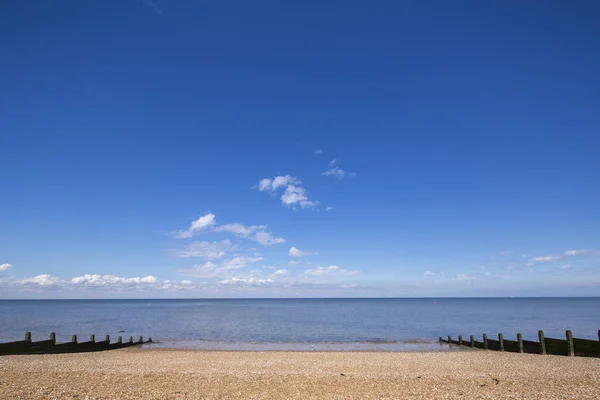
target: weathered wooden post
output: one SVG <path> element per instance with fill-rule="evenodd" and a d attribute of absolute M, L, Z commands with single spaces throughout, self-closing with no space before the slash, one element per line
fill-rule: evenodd
<path fill-rule="evenodd" d="M 128 342 L 129 343 L 133 343 L 133 338 L 134 337 L 130 336 Z"/>
<path fill-rule="evenodd" d="M 77 343 L 77 336 L 75 333 L 73 336 L 72 334 L 72 338 L 71 342 L 73 343 Z"/>
<path fill-rule="evenodd" d="M 573 337 L 572 338 L 572 333 L 570 330 L 566 330 L 566 335 L 568 350 L 568 356 L 573 356 L 575 355 Z"/>
<path fill-rule="evenodd" d="M 475 342 L 474 337 L 472 334 L 470 337 L 470 342 L 471 348 L 475 348 Z"/>
<path fill-rule="evenodd" d="M 108 335 L 105 336 L 105 341 L 110 343 L 110 336 Z"/>
<path fill-rule="evenodd" d="M 487 335 L 485 332 L 483 335 L 484 349 L 487 350 L 488 350 L 488 340 Z"/>
<path fill-rule="evenodd" d="M 55 332 L 51 332 L 49 338 L 53 343 L 52 342 L 53 346 L 56 342 L 56 336 Z"/>
<path fill-rule="evenodd" d="M 139 343 L 143 343 L 143 338 L 141 335 L 139 338 Z"/>
<path fill-rule="evenodd" d="M 519 353 L 524 353 L 524 349 L 522 335 L 521 333 L 517 333 L 517 338 L 519 349 Z"/>
<path fill-rule="evenodd" d="M 463 344 L 462 339 L 462 335 L 459 335 L 458 338 L 459 345 L 462 346 Z"/>
<path fill-rule="evenodd" d="M 598 339 L 600 342 L 600 328 L 598 331 Z"/>
<path fill-rule="evenodd" d="M 90 341 L 91 343 L 95 343 L 95 334 L 91 334 L 90 337 Z"/>
<path fill-rule="evenodd" d="M 504 352 L 504 346 L 503 337 L 502 333 L 499 333 L 498 336 L 499 343 L 500 347 L 500 351 Z"/>
<path fill-rule="evenodd" d="M 31 342 L 31 332 L 26 332 L 25 335 L 25 341 L 27 341 Z"/>
<path fill-rule="evenodd" d="M 449 334 L 448 339 L 448 343 L 451 348 L 451 337 Z"/>
<path fill-rule="evenodd" d="M 444 342 L 443 341 L 442 337 L 439 337 L 439 343 L 440 345 Z"/>
<path fill-rule="evenodd" d="M 148 343 L 152 343 L 152 338 L 148 338 Z"/>
<path fill-rule="evenodd" d="M 122 338 L 123 337 L 119 336 L 117 342 L 118 344 L 122 344 Z"/>
<path fill-rule="evenodd" d="M 538 335 L 539 340 L 540 344 L 540 354 L 545 355 L 546 355 L 546 347 L 545 343 L 543 330 L 539 330 Z"/>

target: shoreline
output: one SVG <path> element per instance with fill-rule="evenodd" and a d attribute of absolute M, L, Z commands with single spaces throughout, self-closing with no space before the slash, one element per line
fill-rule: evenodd
<path fill-rule="evenodd" d="M 146 348 L 130 348 L 102 352 L 47 355 L 0 356 L 0 399 L 166 399 L 233 398 L 338 399 L 342 398 L 455 399 L 504 398 L 523 399 L 600 399 L 600 359 L 592 358 L 535 355 L 486 351 L 414 352 L 350 351 L 346 352 L 298 351 L 246 351 Z"/>

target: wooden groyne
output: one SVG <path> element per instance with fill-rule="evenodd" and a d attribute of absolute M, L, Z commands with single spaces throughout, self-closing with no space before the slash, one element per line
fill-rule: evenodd
<path fill-rule="evenodd" d="M 136 342 L 131 335 L 127 341 L 124 341 L 120 335 L 116 342 L 111 343 L 109 335 L 105 336 L 104 340 L 96 341 L 95 335 L 91 335 L 88 341 L 79 342 L 77 336 L 73 334 L 70 342 L 56 343 L 56 334 L 52 332 L 48 340 L 36 341 L 32 341 L 30 332 L 25 332 L 25 340 L 4 343 L 0 343 L 0 355 L 31 354 L 44 354 L 65 353 L 90 352 L 110 350 L 124 348 L 153 342 L 151 338 L 146 341 L 140 336 Z"/>
<path fill-rule="evenodd" d="M 450 345 L 455 345 L 488 350 L 502 351 L 546 355 L 544 354 L 571 356 L 600 357 L 600 329 L 598 332 L 598 341 L 586 339 L 573 338 L 571 330 L 567 330 L 565 334 L 565 339 L 549 338 L 545 337 L 544 333 L 541 329 L 538 333 L 538 341 L 533 341 L 523 340 L 521 333 L 517 333 L 516 340 L 509 340 L 505 339 L 502 333 L 498 333 L 498 339 L 490 339 L 485 332 L 482 336 L 482 341 L 475 340 L 474 336 L 471 335 L 468 340 L 464 340 L 462 336 L 458 336 L 458 340 L 454 340 L 449 336 L 445 339 L 439 336 L 439 344 L 446 343 Z"/>

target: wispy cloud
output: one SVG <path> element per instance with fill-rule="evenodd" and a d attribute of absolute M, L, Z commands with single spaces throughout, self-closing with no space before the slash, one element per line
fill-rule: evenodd
<path fill-rule="evenodd" d="M 12 266 L 12 264 L 6 263 L 2 264 L 0 264 L 0 271 L 5 271 L 11 268 Z"/>
<path fill-rule="evenodd" d="M 221 258 L 226 255 L 228 251 L 232 250 L 234 247 L 231 241 L 227 240 L 217 242 L 197 241 L 190 244 L 182 249 L 172 250 L 173 255 L 180 258 L 201 258 L 205 260 L 213 260 Z"/>
<path fill-rule="evenodd" d="M 316 150 L 315 151 L 315 155 L 319 155 L 323 154 L 324 151 L 322 149 L 318 149 Z"/>
<path fill-rule="evenodd" d="M 328 211 L 326 212 L 334 210 L 334 207 L 329 206 L 325 208 L 325 211 Z"/>
<path fill-rule="evenodd" d="M 273 283 L 273 279 L 258 279 L 253 277 L 247 278 L 239 278 L 233 277 L 233 278 L 220 281 L 219 284 L 227 286 L 249 286 L 253 287 L 260 286 L 267 286 Z"/>
<path fill-rule="evenodd" d="M 291 208 L 294 208 L 298 206 L 302 208 L 311 208 L 315 207 L 320 203 L 309 199 L 309 195 L 305 188 L 302 186 L 302 182 L 298 179 L 289 175 L 283 175 L 281 176 L 276 176 L 273 178 L 264 178 L 259 181 L 257 188 L 260 191 L 266 191 L 274 194 L 283 190 L 283 193 L 280 198 L 283 204 Z"/>
<path fill-rule="evenodd" d="M 272 233 L 268 231 L 266 225 L 257 225 L 245 226 L 240 223 L 231 223 L 217 226 L 215 214 L 209 213 L 192 222 L 189 228 L 177 233 L 176 237 L 181 239 L 190 238 L 196 235 L 207 232 L 226 232 L 231 233 L 239 237 L 255 241 L 264 246 L 268 246 L 276 244 L 284 243 L 285 239 L 279 237 L 275 237 Z"/>
<path fill-rule="evenodd" d="M 228 260 L 224 261 L 221 268 L 225 270 L 245 268 L 251 264 L 264 260 L 264 257 L 252 257 L 238 256 Z"/>
<path fill-rule="evenodd" d="M 289 274 L 289 271 L 285 269 L 279 269 L 272 275 L 280 276 L 284 276 Z"/>
<path fill-rule="evenodd" d="M 542 256 L 534 257 L 530 259 L 530 262 L 536 263 L 543 262 L 547 262 L 559 260 L 563 257 L 559 255 L 549 255 L 547 256 Z"/>
<path fill-rule="evenodd" d="M 318 267 L 314 269 L 308 269 L 304 271 L 304 274 L 309 275 L 315 276 L 332 275 L 340 275 L 355 274 L 359 272 L 355 270 L 349 270 L 342 268 L 338 266 L 332 266 L 334 265 L 326 267 Z"/>
<path fill-rule="evenodd" d="M 452 278 L 452 281 L 469 281 L 476 280 L 477 278 L 473 276 L 465 274 L 459 274 Z"/>
<path fill-rule="evenodd" d="M 149 8 L 157 14 L 157 15 L 162 17 L 163 13 L 162 8 L 157 1 L 147 0 L 140 0 L 142 4 L 146 5 Z"/>
<path fill-rule="evenodd" d="M 337 159 L 332 159 L 329 163 L 329 168 L 325 171 L 321 173 L 322 176 L 326 176 L 333 177 L 340 179 L 341 179 L 347 176 L 348 177 L 352 178 L 356 176 L 356 174 L 352 172 L 353 173 L 348 173 L 337 165 Z"/>
<path fill-rule="evenodd" d="M 562 259 L 566 257 L 586 256 L 593 256 L 600 255 L 600 250 L 593 250 L 577 249 L 575 250 L 569 250 L 565 251 L 561 254 L 547 255 L 530 258 L 529 262 L 532 263 L 549 262 L 556 261 Z"/>
<path fill-rule="evenodd" d="M 590 255 L 600 255 L 600 250 L 583 250 L 579 249 L 581 250 L 568 250 L 564 252 L 564 256 L 571 256 Z"/>
<path fill-rule="evenodd" d="M 425 275 L 436 275 L 436 273 L 432 271 L 428 271 L 430 270 L 426 271 L 422 274 Z"/>

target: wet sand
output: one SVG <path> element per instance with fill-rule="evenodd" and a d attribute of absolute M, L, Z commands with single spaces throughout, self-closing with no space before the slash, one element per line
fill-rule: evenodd
<path fill-rule="evenodd" d="M 600 399 L 600 359 L 533 355 L 479 351 L 441 352 L 267 352 L 210 351 L 131 348 L 104 352 L 54 355 L 0 356 L 0 399 L 261 399 L 265 398 L 292 399 L 505 399 Z"/>

